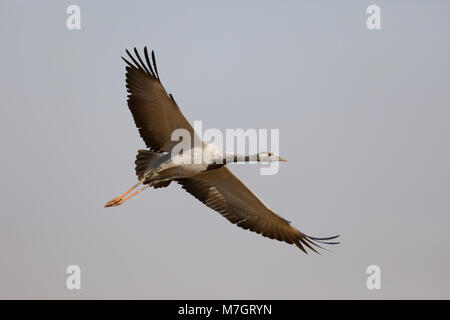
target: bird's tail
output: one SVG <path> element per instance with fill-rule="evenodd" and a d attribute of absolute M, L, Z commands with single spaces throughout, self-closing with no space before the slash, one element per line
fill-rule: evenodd
<path fill-rule="evenodd" d="M 147 150 L 143 150 L 139 149 L 137 154 L 135 163 L 136 165 L 135 170 L 139 180 L 141 180 L 144 176 L 144 174 L 149 172 L 148 171 L 152 168 L 153 168 L 156 161 L 161 155 L 161 154 Z"/>

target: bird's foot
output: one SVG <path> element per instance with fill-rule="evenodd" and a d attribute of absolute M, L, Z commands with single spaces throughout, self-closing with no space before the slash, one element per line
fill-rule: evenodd
<path fill-rule="evenodd" d="M 106 203 L 105 208 L 108 207 L 112 207 L 120 205 L 123 202 L 121 197 L 117 197 L 113 199 Z"/>

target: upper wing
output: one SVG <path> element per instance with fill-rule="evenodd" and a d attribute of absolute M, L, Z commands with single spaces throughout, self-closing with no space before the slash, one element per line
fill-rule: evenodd
<path fill-rule="evenodd" d="M 329 244 L 336 244 L 336 242 L 327 242 L 339 236 L 320 238 L 309 237 L 290 225 L 290 222 L 275 213 L 263 204 L 227 167 L 224 166 L 219 169 L 208 171 L 189 178 L 180 179 L 176 180 L 181 184 L 183 189 L 190 193 L 207 206 L 220 213 L 231 222 L 241 227 L 261 234 L 264 236 L 286 242 L 290 244 L 294 244 L 306 253 L 304 246 L 316 252 L 312 245 L 322 248 L 312 240 L 322 243 Z"/>
<path fill-rule="evenodd" d="M 137 60 L 126 50 L 127 53 L 132 62 L 122 57 L 124 61 L 129 65 L 126 68 L 126 86 L 129 92 L 128 99 L 128 105 L 140 134 L 148 148 L 153 151 L 160 152 L 169 152 L 180 141 L 171 141 L 172 132 L 176 129 L 186 129 L 190 134 L 192 145 L 195 133 L 194 130 L 182 113 L 171 95 L 167 93 L 160 81 L 155 61 L 154 53 L 152 50 L 152 59 L 153 65 L 150 61 L 146 46 L 144 52 L 146 63 L 141 59 L 135 47 L 134 50 Z"/>

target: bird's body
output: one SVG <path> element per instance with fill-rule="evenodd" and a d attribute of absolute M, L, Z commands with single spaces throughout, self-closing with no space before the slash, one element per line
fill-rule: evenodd
<path fill-rule="evenodd" d="M 156 183 L 169 180 L 188 178 L 201 173 L 212 169 L 216 169 L 225 164 L 226 159 L 219 156 L 217 152 L 219 148 L 210 148 L 206 149 L 202 147 L 195 147 L 187 150 L 179 154 L 172 155 L 171 153 L 158 153 L 146 150 L 139 150 L 136 162 L 137 166 L 141 162 L 141 166 L 136 170 L 137 175 L 145 178 L 144 184 L 151 183 Z"/>
<path fill-rule="evenodd" d="M 224 152 L 212 143 L 206 142 L 202 146 L 189 149 L 179 154 L 172 155 L 171 153 L 158 153 L 146 150 L 138 150 L 138 154 L 136 160 L 136 173 L 139 179 L 144 179 L 143 184 L 156 185 L 160 183 L 189 178 L 204 172 L 218 169 L 227 164 L 240 161 L 238 160 L 243 158 L 243 162 L 249 161 L 251 157 L 239 156 L 232 154 L 228 154 Z M 254 155 L 254 159 L 258 159 L 258 155 Z"/>
<path fill-rule="evenodd" d="M 202 151 L 195 148 L 174 156 L 169 153 L 155 154 L 159 156 L 155 162 L 149 160 L 143 165 L 146 165 L 147 169 L 143 174 L 146 178 L 144 184 L 152 182 L 155 183 L 161 182 L 161 180 L 188 178 L 208 170 L 210 164 L 203 161 L 200 163 L 194 163 L 194 157 L 190 157 L 191 152 L 196 154 Z M 141 150 L 141 153 L 152 153 L 149 151 Z"/>
<path fill-rule="evenodd" d="M 117 206 L 148 187 L 158 188 L 165 187 L 174 181 L 207 206 L 221 214 L 231 222 L 241 227 L 261 234 L 267 237 L 294 244 L 306 253 L 305 247 L 317 252 L 313 246 L 320 247 L 316 242 L 327 244 L 336 244 L 329 241 L 338 237 L 318 238 L 307 236 L 292 226 L 289 222 L 272 211 L 257 197 L 227 168 L 227 164 L 235 162 L 262 161 L 287 161 L 272 152 L 263 152 L 248 157 L 226 153 L 213 144 L 199 139 L 192 127 L 182 114 L 172 96 L 165 91 L 159 79 L 153 51 L 151 64 L 146 47 L 144 51 L 146 63 L 141 59 L 136 49 L 134 50 L 137 60 L 126 50 L 133 63 L 125 59 L 127 72 L 128 104 L 140 133 L 149 150 L 139 150 L 135 160 L 136 172 L 139 182 L 124 194 L 108 202 L 105 207 Z M 189 133 L 193 143 L 182 152 L 173 152 L 179 141 L 172 140 L 172 133 L 179 128 Z M 141 184 L 145 186 L 132 194 L 127 195 Z"/>

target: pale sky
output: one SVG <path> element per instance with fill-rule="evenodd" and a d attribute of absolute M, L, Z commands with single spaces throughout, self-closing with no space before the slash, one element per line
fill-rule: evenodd
<path fill-rule="evenodd" d="M 0 298 L 63 299 L 95 298 L 156 299 L 308 299 L 315 298 L 334 299 L 450 298 L 450 39 L 449 1 L 376 1 L 381 9 L 381 30 L 368 31 L 366 9 L 373 1 L 120 1 L 22 1 L 0 0 L 0 36 L 3 50 L 0 65 L 2 159 L 0 169 L 1 212 L 0 217 Z M 120 56 L 135 46 L 141 50 L 145 46 L 155 50 L 161 79 L 190 121 L 202 120 L 204 128 L 279 128 L 281 156 L 289 159 L 274 176 L 259 175 L 259 165 L 235 165 L 230 168 L 271 208 L 306 233 L 319 237 L 340 234 L 342 243 L 321 255 L 304 255 L 297 248 L 236 227 L 174 184 L 165 189 L 150 189 L 117 208 L 103 209 L 104 204 L 136 183 L 134 168 L 136 150 L 144 147 L 126 104 L 125 65 Z M 74 264 L 81 267 L 82 290 L 66 289 L 66 267 Z M 66 29 L 66 8 L 72 3 L 81 7 L 81 30 Z M 366 289 L 366 268 L 372 264 L 381 267 L 381 290 Z"/>

